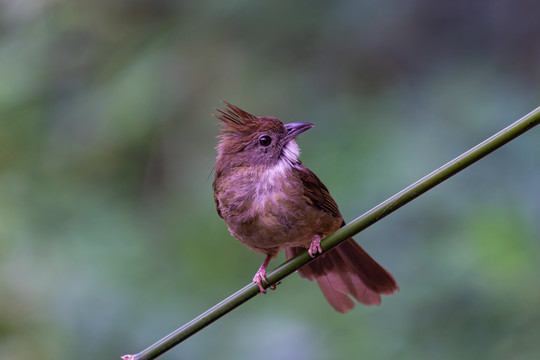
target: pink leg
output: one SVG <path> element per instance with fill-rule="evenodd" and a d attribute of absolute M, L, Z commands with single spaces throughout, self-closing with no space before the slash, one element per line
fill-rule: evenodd
<path fill-rule="evenodd" d="M 272 258 L 269 254 L 263 262 L 259 269 L 256 273 L 253 279 L 253 282 L 257 283 L 259 287 L 261 293 L 265 294 L 266 292 L 262 284 L 262 282 L 269 283 L 266 279 L 266 269 L 271 259 Z"/>
<path fill-rule="evenodd" d="M 308 252 L 311 257 L 316 257 L 314 256 L 318 253 L 322 253 L 323 251 L 320 245 L 321 241 L 321 237 L 319 235 L 315 235 L 312 240 L 312 241 L 308 250 Z"/>

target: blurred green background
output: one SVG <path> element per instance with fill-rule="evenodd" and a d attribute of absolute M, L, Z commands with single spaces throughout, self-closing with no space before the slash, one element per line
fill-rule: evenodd
<path fill-rule="evenodd" d="M 0 0 L 0 359 L 118 359 L 121 355 L 140 351 L 248 283 L 264 258 L 234 240 L 215 211 L 211 187 L 218 121 L 209 115 L 226 100 L 257 115 L 274 115 L 285 122 L 308 121 L 317 125 L 299 138 L 303 160 L 327 185 L 349 221 L 540 105 L 540 4 L 536 1 L 324 1 L 223 1 L 123 0 L 67 1 Z M 325 302 L 316 285 L 293 275 L 267 296 L 259 296 L 160 358 L 165 359 L 533 359 L 540 353 L 540 129 L 535 129 L 355 237 L 398 281 L 402 290 L 378 307 L 358 307 L 347 315 L 338 314 Z M 270 269 L 279 264 L 283 256 L 271 263 Z"/>

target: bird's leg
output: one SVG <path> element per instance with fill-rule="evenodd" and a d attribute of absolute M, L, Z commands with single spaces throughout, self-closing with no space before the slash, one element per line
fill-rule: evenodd
<path fill-rule="evenodd" d="M 313 258 L 318 253 L 323 253 L 323 251 L 320 245 L 321 241 L 321 237 L 319 235 L 315 235 L 312 240 L 309 247 L 308 251 L 309 255 Z"/>
<path fill-rule="evenodd" d="M 257 283 L 259 287 L 261 293 L 265 294 L 266 292 L 262 284 L 262 282 L 269 283 L 266 279 L 266 269 L 271 259 L 271 255 L 267 255 L 266 259 L 265 259 L 253 278 L 253 282 Z M 275 285 L 274 285 L 270 288 L 273 290 L 275 289 Z"/>

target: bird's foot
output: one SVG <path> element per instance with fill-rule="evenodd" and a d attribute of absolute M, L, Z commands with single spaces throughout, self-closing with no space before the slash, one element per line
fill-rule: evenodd
<path fill-rule="evenodd" d="M 256 283 L 259 287 L 261 293 L 266 294 L 266 291 L 262 283 L 264 282 L 268 284 L 268 282 L 266 278 L 266 268 L 272 256 L 268 255 L 256 273 L 253 279 L 253 282 Z M 275 290 L 276 288 L 276 284 L 273 284 L 270 288 L 271 290 Z"/>
<path fill-rule="evenodd" d="M 261 267 L 256 273 L 253 279 L 253 282 L 257 284 L 258 284 L 259 288 L 261 293 L 266 294 L 266 290 L 264 288 L 262 284 L 263 280 L 265 283 L 269 283 L 268 282 L 266 279 L 266 269 Z"/>
<path fill-rule="evenodd" d="M 320 245 L 321 241 L 321 239 L 319 235 L 315 235 L 311 243 L 310 244 L 308 251 L 309 255 L 313 258 L 318 253 L 323 253 L 323 251 Z"/>

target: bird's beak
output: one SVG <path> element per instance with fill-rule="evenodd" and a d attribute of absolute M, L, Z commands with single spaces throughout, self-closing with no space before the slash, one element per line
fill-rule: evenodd
<path fill-rule="evenodd" d="M 294 122 L 296 123 L 291 123 L 284 125 L 286 130 L 287 130 L 287 134 L 285 137 L 285 142 L 287 142 L 293 139 L 300 134 L 305 131 L 313 127 L 314 127 L 314 125 L 310 123 L 306 122 Z"/>

